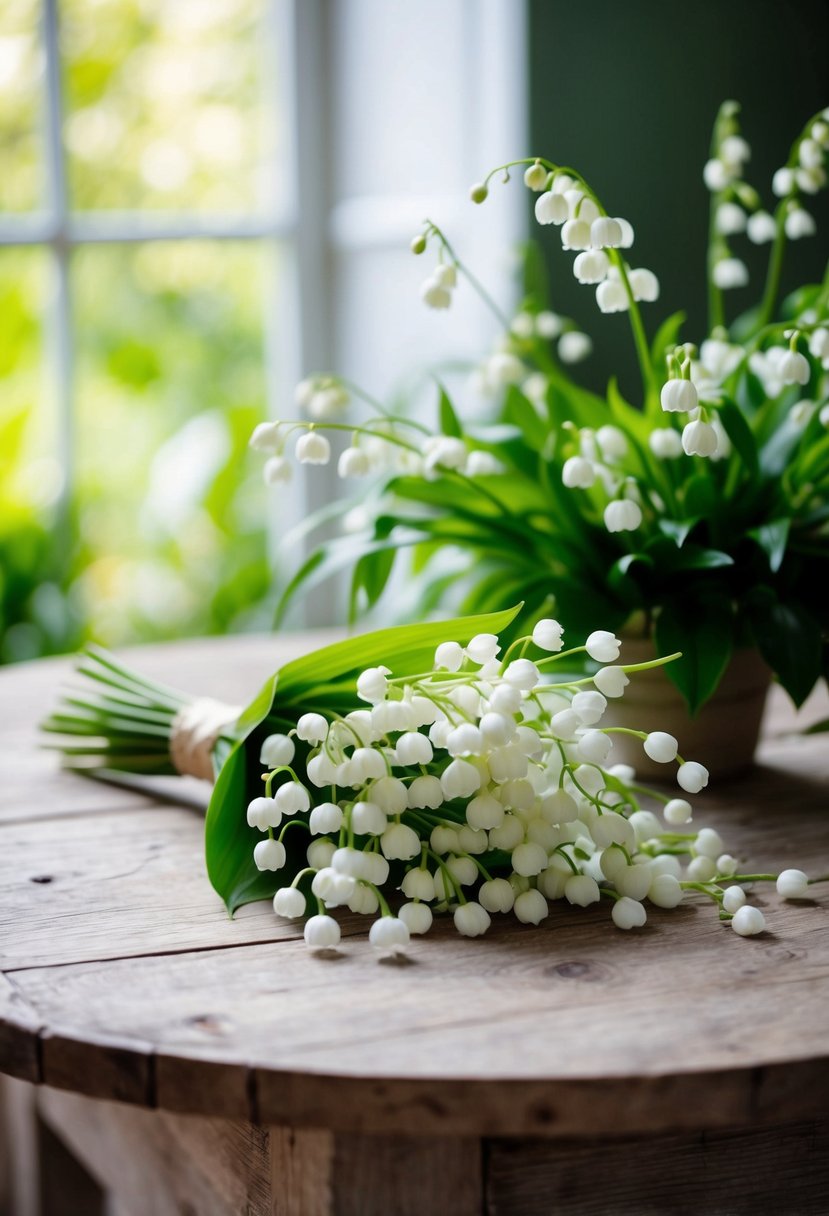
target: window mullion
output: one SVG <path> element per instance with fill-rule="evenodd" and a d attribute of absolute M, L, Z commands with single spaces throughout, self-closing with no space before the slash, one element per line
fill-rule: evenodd
<path fill-rule="evenodd" d="M 72 316 L 70 282 L 70 255 L 68 197 L 62 141 L 62 98 L 58 8 L 56 0 L 44 0 L 43 15 L 43 41 L 45 53 L 45 143 L 47 164 L 48 208 L 52 218 L 53 286 L 52 308 L 47 324 L 47 340 L 51 353 L 51 366 L 57 414 L 58 456 L 64 475 L 63 502 L 68 507 L 72 488 L 74 457 L 72 335 Z"/>

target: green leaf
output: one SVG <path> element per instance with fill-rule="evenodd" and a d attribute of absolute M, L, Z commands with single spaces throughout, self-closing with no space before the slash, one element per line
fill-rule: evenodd
<path fill-rule="evenodd" d="M 353 573 L 350 594 L 350 605 L 349 620 L 354 621 L 360 608 L 359 601 L 363 592 L 363 610 L 368 610 L 378 601 L 386 586 L 394 565 L 398 552 L 397 546 L 388 544 L 385 548 L 366 553 L 359 559 Z"/>
<path fill-rule="evenodd" d="M 543 453 L 549 438 L 549 424 L 544 422 L 528 398 L 514 385 L 509 385 L 506 395 L 504 413 L 506 419 L 518 427 L 530 447 L 536 452 Z"/>
<path fill-rule="evenodd" d="M 686 319 L 686 313 L 678 311 L 668 317 L 659 327 L 653 339 L 651 346 L 651 362 L 657 373 L 657 377 L 665 378 L 665 359 L 666 351 L 677 344 L 681 328 Z"/>
<path fill-rule="evenodd" d="M 723 426 L 735 450 L 741 458 L 746 469 L 753 478 L 757 476 L 759 462 L 756 439 L 752 430 L 739 408 L 731 401 L 724 399 L 718 408 L 718 412 Z"/>
<path fill-rule="evenodd" d="M 661 532 L 672 539 L 678 548 L 682 547 L 690 533 L 700 520 L 699 515 L 685 520 L 676 520 L 661 518 L 657 519 L 657 525 Z"/>
<path fill-rule="evenodd" d="M 676 685 L 684 697 L 693 716 L 716 689 L 732 655 L 734 630 L 734 612 L 730 600 L 723 594 L 714 593 L 683 596 L 667 602 L 663 607 L 656 622 L 655 635 L 657 650 L 661 656 L 681 651 L 681 657 L 665 667 L 666 674 Z"/>
<path fill-rule="evenodd" d="M 439 411 L 441 430 L 444 435 L 462 439 L 464 433 L 463 428 L 448 395 L 443 386 L 439 384 Z"/>
<path fill-rule="evenodd" d="M 751 626 L 760 652 L 792 699 L 796 706 L 802 705 L 821 673 L 822 638 L 820 625 L 806 608 L 793 601 L 780 602 L 772 589 L 763 587 L 746 597 Z"/>
<path fill-rule="evenodd" d="M 776 573 L 780 568 L 786 553 L 791 523 L 790 519 L 781 519 L 748 531 L 748 535 L 756 541 L 767 557 L 771 571 Z"/>

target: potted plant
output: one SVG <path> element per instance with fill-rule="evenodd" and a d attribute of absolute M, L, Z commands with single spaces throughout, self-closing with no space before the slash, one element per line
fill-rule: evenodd
<path fill-rule="evenodd" d="M 269 453 L 264 476 L 273 484 L 290 478 L 289 441 L 299 462 L 324 464 L 332 457 L 326 431 L 347 431 L 351 443 L 338 457 L 341 477 L 372 479 L 362 499 L 362 528 L 318 547 L 286 587 L 283 603 L 347 564 L 352 567 L 351 605 L 355 614 L 378 602 L 402 553 L 410 554 L 420 596 L 406 600 L 413 616 L 453 601 L 461 611 L 488 612 L 522 600 L 516 631 L 523 634 L 548 613 L 587 632 L 601 625 L 641 639 L 644 656 L 682 651 L 682 658 L 655 674 L 694 717 L 707 704 L 715 738 L 723 739 L 723 721 L 709 712 L 714 697 L 725 698 L 726 736 L 732 734 L 734 701 L 754 692 L 755 710 L 741 709 L 739 718 L 756 728 L 771 673 L 800 706 L 825 668 L 829 610 L 824 589 L 829 572 L 829 273 L 779 301 L 781 269 L 787 241 L 809 236 L 816 226 L 804 202 L 826 184 L 824 164 L 829 148 L 829 109 L 808 120 L 771 185 L 777 205 L 768 212 L 744 174 L 750 151 L 738 125 L 738 107 L 729 101 L 720 110 L 704 175 L 712 206 L 708 264 L 710 329 L 699 343 L 681 340 L 682 313 L 667 317 L 649 340 L 643 313 L 659 298 L 658 277 L 633 261 L 634 232 L 628 220 L 612 216 L 578 171 L 541 158 L 521 159 L 495 169 L 470 192 L 474 203 L 485 202 L 494 179 L 520 167 L 540 224 L 558 226 L 576 278 L 594 292 L 600 311 L 627 313 L 641 376 L 641 395 L 626 401 L 613 378 L 603 398 L 578 386 L 569 369 L 590 351 L 590 339 L 552 310 L 535 286 L 514 318 L 504 318 L 437 225 L 429 220 L 411 244 L 415 255 L 434 250 L 438 259 L 421 292 L 428 307 L 446 309 L 463 281 L 484 296 L 503 321 L 503 336 L 477 373 L 480 386 L 494 401 L 487 421 L 464 419 L 442 386 L 435 426 L 391 411 L 333 375 L 315 376 L 298 386 L 303 419 L 260 424 L 250 442 Z M 729 321 L 727 291 L 748 281 L 737 243 L 745 240 L 769 246 L 768 275 L 757 307 Z M 721 751 L 692 734 L 694 752 L 720 772 L 748 762 L 755 740 L 727 738 Z M 368 416 L 353 421 L 345 415 L 355 397 L 368 406 Z M 663 688 L 654 714 L 661 723 L 672 708 Z M 640 702 L 636 719 L 648 729 L 660 723 L 649 721 Z"/>

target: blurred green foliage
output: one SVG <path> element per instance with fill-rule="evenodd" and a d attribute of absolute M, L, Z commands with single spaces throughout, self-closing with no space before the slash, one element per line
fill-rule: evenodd
<path fill-rule="evenodd" d="M 69 649 L 88 636 L 110 644 L 238 629 L 269 623 L 264 490 L 247 468 L 247 436 L 265 412 L 263 317 L 272 293 L 274 250 L 258 242 L 198 240 L 79 246 L 71 255 L 69 277 L 72 306 L 72 418 L 60 419 L 52 355 L 55 268 L 49 248 L 0 248 L 0 663 Z M 248 214 L 273 201 L 279 118 L 264 80 L 263 0 L 175 0 L 61 0 L 59 4 L 64 102 L 63 137 L 71 208 L 82 210 L 156 210 Z M 4 0 L 0 14 L 0 209 L 9 219 L 47 206 L 43 168 L 43 58 L 38 0 Z"/>

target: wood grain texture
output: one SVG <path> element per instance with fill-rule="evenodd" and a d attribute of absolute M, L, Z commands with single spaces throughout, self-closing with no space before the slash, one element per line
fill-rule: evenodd
<path fill-rule="evenodd" d="M 133 1216 L 240 1216 L 272 1216 L 269 1140 L 266 1130 L 221 1119 L 197 1119 L 133 1109 L 116 1103 L 98 1101 L 46 1089 L 40 1093 L 38 1107 L 41 1115 L 100 1183 L 116 1197 L 119 1213 Z"/>
<path fill-rule="evenodd" d="M 770 1212 L 778 1216 L 826 1216 L 829 1185 L 829 1123 L 792 1124 L 770 1131 L 706 1133 L 702 1135 L 657 1136 L 642 1140 L 625 1139 L 549 1142 L 490 1141 L 487 1146 L 486 1212 L 491 1216 L 609 1216 L 756 1216 Z"/>
<path fill-rule="evenodd" d="M 650 909 L 647 929 L 627 936 L 611 929 L 607 907 L 578 910 L 557 904 L 538 930 L 503 917 L 484 940 L 461 939 L 446 922 L 414 945 L 406 965 L 381 965 L 365 940 L 365 920 L 344 917 L 344 943 L 334 959 L 309 956 L 296 926 L 275 920 L 268 905 L 254 905 L 229 922 L 203 874 L 201 817 L 178 806 L 119 805 L 120 790 L 112 803 L 26 821 L 12 814 L 0 828 L 0 969 L 0 1068 L 85 1094 L 165 1109 L 356 1134 L 562 1137 L 589 1133 L 739 1126 L 829 1115 L 829 897 L 787 905 L 768 887 L 751 896 L 768 913 L 769 933 L 744 941 L 719 924 L 709 904 L 695 899 L 673 913 Z M 829 873 L 829 757 L 825 738 L 790 738 L 791 715 L 779 697 L 773 699 L 760 764 L 748 777 L 719 785 L 699 800 L 698 823 L 718 826 L 728 849 L 756 869 L 795 865 Z M 278 662 L 279 638 L 213 641 L 150 649 L 134 657 L 144 669 L 197 690 L 244 698 Z M 0 676 L 0 696 L 40 714 L 60 663 Z M 812 720 L 826 711 L 819 697 L 806 709 Z M 78 785 L 78 777 L 55 776 L 60 789 Z M 296 638 L 295 653 L 311 643 Z"/>

